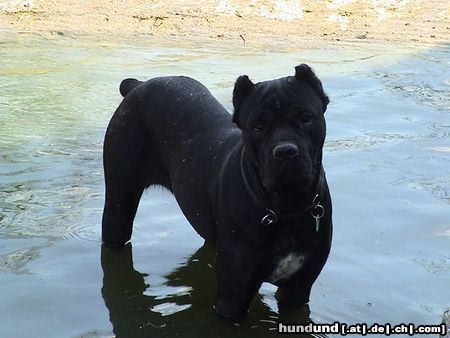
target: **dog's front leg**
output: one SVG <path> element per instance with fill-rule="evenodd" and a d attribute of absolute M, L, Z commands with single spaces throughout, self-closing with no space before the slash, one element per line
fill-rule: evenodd
<path fill-rule="evenodd" d="M 235 247 L 229 250 L 217 252 L 216 259 L 217 293 L 216 292 L 215 311 L 221 316 L 234 319 L 239 319 L 246 315 L 248 309 L 253 297 L 259 289 L 262 283 L 256 276 L 255 265 L 250 255 L 241 249 Z"/>
<path fill-rule="evenodd" d="M 296 280 L 282 286 L 278 288 L 275 296 L 278 302 L 282 305 L 300 306 L 309 303 L 310 294 L 312 283 L 306 283 L 303 281 Z"/>
<path fill-rule="evenodd" d="M 278 289 L 275 296 L 278 302 L 282 305 L 289 305 L 298 306 L 306 304 L 309 302 L 311 289 L 321 270 L 324 263 L 324 262 L 318 262 L 314 264 L 309 264 L 288 279 L 283 281 L 278 284 Z"/>

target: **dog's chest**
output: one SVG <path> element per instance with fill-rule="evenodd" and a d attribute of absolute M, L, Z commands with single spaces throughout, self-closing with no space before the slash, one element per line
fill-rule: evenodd
<path fill-rule="evenodd" d="M 281 280 L 287 279 L 297 272 L 300 268 L 301 269 L 305 261 L 305 255 L 298 253 L 292 253 L 280 258 L 276 264 L 275 268 L 269 276 L 268 281 L 272 283 L 276 283 Z"/>

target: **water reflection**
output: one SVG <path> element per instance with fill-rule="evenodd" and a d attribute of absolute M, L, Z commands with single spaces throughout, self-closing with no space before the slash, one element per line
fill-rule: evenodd
<path fill-rule="evenodd" d="M 281 309 L 279 314 L 273 311 L 265 304 L 261 295 L 257 294 L 250 308 L 250 312 L 246 318 L 239 322 L 232 322 L 222 319 L 215 314 L 212 307 L 215 291 L 215 279 L 212 267 L 214 253 L 213 248 L 206 244 L 190 257 L 187 263 L 165 276 L 168 280 L 166 285 L 179 291 L 173 294 L 163 296 L 159 293 L 151 290 L 151 285 L 145 283 L 147 274 L 135 270 L 133 266 L 132 246 L 129 242 L 124 248 L 111 248 L 103 245 L 101 249 L 101 263 L 104 275 L 103 280 L 102 295 L 108 310 L 114 333 L 118 337 L 173 337 L 177 336 L 188 337 L 199 337 L 199 327 L 204 337 L 229 337 L 234 335 L 239 337 L 272 336 L 276 334 L 277 321 L 301 323 L 308 323 L 310 314 L 309 305 L 296 309 Z"/>

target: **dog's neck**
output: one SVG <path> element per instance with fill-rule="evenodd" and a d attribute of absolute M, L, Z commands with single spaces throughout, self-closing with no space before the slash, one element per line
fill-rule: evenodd
<path fill-rule="evenodd" d="M 315 175 L 312 183 L 306 190 L 290 189 L 286 189 L 282 192 L 269 192 L 262 183 L 254 163 L 245 152 L 245 147 L 242 149 L 240 165 L 241 169 L 241 174 L 245 187 L 255 206 L 263 210 L 269 209 L 275 211 L 279 216 L 297 214 L 301 215 L 303 211 L 308 211 L 312 206 L 316 195 L 321 193 L 319 192 L 323 175 L 323 170 L 320 159 L 320 156 L 314 169 Z"/>

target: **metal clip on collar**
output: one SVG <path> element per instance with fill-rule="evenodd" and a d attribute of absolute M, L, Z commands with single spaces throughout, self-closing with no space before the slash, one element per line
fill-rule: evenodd
<path fill-rule="evenodd" d="M 274 211 L 270 209 L 266 209 L 266 213 L 261 220 L 261 224 L 265 226 L 269 225 L 278 221 L 278 217 Z"/>
<path fill-rule="evenodd" d="M 314 219 L 315 219 L 316 225 L 315 223 L 316 232 L 318 232 L 320 227 L 320 220 L 324 215 L 325 211 L 323 206 L 320 204 L 319 195 L 317 193 L 313 200 L 313 207 L 311 211 L 311 214 Z"/>

